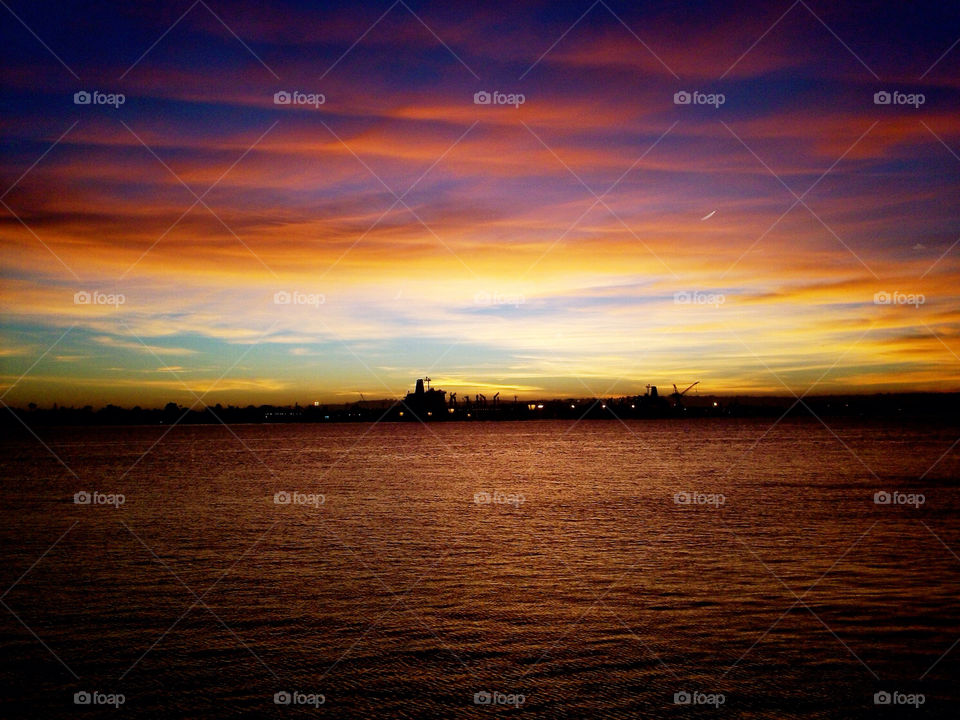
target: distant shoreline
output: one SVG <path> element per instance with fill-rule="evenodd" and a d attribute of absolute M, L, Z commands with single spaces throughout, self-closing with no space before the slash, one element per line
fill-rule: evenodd
<path fill-rule="evenodd" d="M 195 409 L 171 403 L 162 408 L 125 408 L 109 405 L 99 409 L 56 406 L 52 407 L 9 408 L 0 425 L 6 428 L 45 426 L 101 426 L 199 424 L 398 422 L 573 420 L 683 419 L 687 418 L 842 417 L 891 420 L 900 419 L 960 420 L 960 393 L 883 393 L 870 395 L 836 395 L 795 398 L 790 396 L 685 396 L 679 402 L 668 395 L 650 400 L 648 396 L 505 401 L 496 403 L 463 401 L 425 410 L 409 400 L 386 399 L 337 404 L 233 406 L 211 405 Z"/>

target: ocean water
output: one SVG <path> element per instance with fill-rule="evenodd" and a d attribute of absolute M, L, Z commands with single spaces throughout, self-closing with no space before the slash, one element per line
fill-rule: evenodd
<path fill-rule="evenodd" d="M 791 421 L 695 420 L 677 421 L 215 426 L 50 429 L 2 440 L 1 717 L 192 717 L 481 718 L 500 711 L 535 717 L 637 718 L 726 716 L 750 718 L 956 717 L 960 706 L 960 514 L 958 428 L 845 421 Z M 91 693 L 91 704 L 75 704 L 76 693 Z"/>

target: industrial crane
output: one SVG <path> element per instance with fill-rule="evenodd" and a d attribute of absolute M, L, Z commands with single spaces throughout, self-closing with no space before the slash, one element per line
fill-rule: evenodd
<path fill-rule="evenodd" d="M 674 402 L 677 407 L 683 407 L 682 400 L 683 396 L 693 388 L 700 383 L 698 381 L 693 383 L 686 388 L 683 391 L 679 391 L 676 384 L 673 384 L 674 392 L 671 396 Z"/>

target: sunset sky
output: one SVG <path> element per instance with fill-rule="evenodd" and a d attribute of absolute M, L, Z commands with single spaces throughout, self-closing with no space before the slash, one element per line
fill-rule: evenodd
<path fill-rule="evenodd" d="M 147 405 L 194 401 L 233 403 L 340 401 L 401 395 L 426 373 L 448 392 L 502 392 L 505 397 L 620 395 L 699 380 L 705 393 L 849 392 L 960 390 L 960 6 L 952 3 L 760 2 L 649 3 L 289 2 L 53 3 L 6 0 L 0 11 L 2 33 L 0 367 L 5 403 Z M 522 105 L 477 104 L 476 92 L 523 94 Z M 74 103 L 80 91 L 124 95 L 122 105 Z M 323 95 L 323 104 L 275 104 L 280 91 Z M 724 95 L 724 104 L 676 104 L 681 91 Z M 876 104 L 877 92 L 922 95 L 923 102 Z"/>

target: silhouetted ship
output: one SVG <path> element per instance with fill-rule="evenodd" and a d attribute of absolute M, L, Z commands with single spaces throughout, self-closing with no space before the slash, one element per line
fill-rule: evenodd
<path fill-rule="evenodd" d="M 402 402 L 402 408 L 399 412 L 399 417 L 404 418 L 408 413 L 412 416 L 408 419 L 414 420 L 443 419 L 447 413 L 446 400 L 446 391 L 435 389 L 429 387 L 430 377 L 421 379 L 417 378 L 415 391 L 407 394 Z M 426 390 L 424 385 L 426 381 Z"/>
<path fill-rule="evenodd" d="M 391 412 L 387 413 L 386 419 L 410 421 L 466 420 L 519 419 L 518 413 L 521 408 L 526 409 L 528 405 L 519 402 L 515 395 L 513 405 L 500 403 L 500 392 L 495 393 L 489 400 L 483 393 L 478 393 L 473 396 L 467 395 L 458 399 L 456 392 L 449 393 L 448 398 L 446 391 L 430 387 L 431 378 L 416 379 L 415 391 L 407 393 L 403 400 L 397 403 Z"/>

